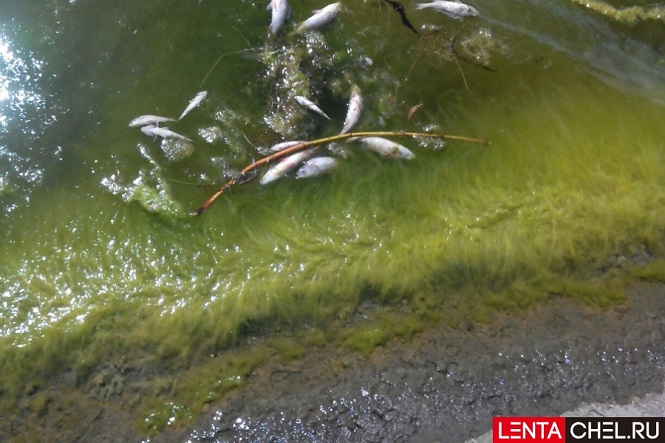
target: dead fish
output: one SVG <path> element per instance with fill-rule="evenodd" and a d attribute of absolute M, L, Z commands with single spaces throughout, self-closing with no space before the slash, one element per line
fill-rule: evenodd
<path fill-rule="evenodd" d="M 308 99 L 302 96 L 294 96 L 295 100 L 302 106 L 313 112 L 314 112 L 320 115 L 329 120 L 330 120 L 330 117 L 324 112 L 314 103 Z"/>
<path fill-rule="evenodd" d="M 458 0 L 449 1 L 443 0 L 436 0 L 430 3 L 419 3 L 415 4 L 415 10 L 432 9 L 453 19 L 460 20 L 465 18 L 478 16 L 479 14 L 477 10 L 471 6 L 465 4 Z"/>
<path fill-rule="evenodd" d="M 175 121 L 175 118 L 170 118 L 153 115 L 142 115 L 132 120 L 129 124 L 129 127 L 135 127 L 156 124 L 163 122 L 171 121 Z"/>
<path fill-rule="evenodd" d="M 308 30 L 312 30 L 321 28 L 333 21 L 341 10 L 343 6 L 341 2 L 337 2 L 326 6 L 322 9 L 313 11 L 313 15 L 298 26 L 297 31 L 302 32 Z"/>
<path fill-rule="evenodd" d="M 339 164 L 338 158 L 326 156 L 328 157 L 317 157 L 307 160 L 298 170 L 296 174 L 296 179 L 312 177 L 330 172 L 333 169 Z"/>
<path fill-rule="evenodd" d="M 379 137 L 362 137 L 355 140 L 362 144 L 364 148 L 371 150 L 387 158 L 412 160 L 416 156 L 407 148 L 391 140 Z"/>
<path fill-rule="evenodd" d="M 153 137 L 157 137 L 157 135 L 153 133 L 153 130 L 157 128 L 156 126 L 152 124 L 148 124 L 140 128 L 141 132 L 142 132 L 147 135 Z"/>
<path fill-rule="evenodd" d="M 343 128 L 339 135 L 344 134 L 348 132 L 358 121 L 360 117 L 363 107 L 363 101 L 359 87 L 355 84 L 352 88 L 351 96 L 348 105 L 347 115 L 343 124 Z"/>
<path fill-rule="evenodd" d="M 265 185 L 282 177 L 299 165 L 302 162 L 312 156 L 316 149 L 309 149 L 307 150 L 298 152 L 287 157 L 282 160 L 276 165 L 267 171 L 260 180 L 260 185 Z"/>
<path fill-rule="evenodd" d="M 272 146 L 269 150 L 273 152 L 278 152 L 286 149 L 299 144 L 304 143 L 304 141 L 285 141 Z"/>
<path fill-rule="evenodd" d="M 285 21 L 286 22 L 291 20 L 292 14 L 292 9 L 290 5 L 288 5 L 286 18 Z M 267 4 L 266 11 L 271 12 L 272 10 L 272 0 Z"/>
<path fill-rule="evenodd" d="M 272 0 L 271 3 L 272 14 L 272 18 L 270 27 L 270 31 L 273 36 L 277 35 L 285 24 L 287 17 L 289 8 L 287 0 Z"/>
<path fill-rule="evenodd" d="M 180 120 L 186 115 L 193 109 L 199 105 L 206 97 L 207 95 L 207 91 L 201 91 L 197 93 L 193 99 L 191 99 L 189 103 L 181 115 L 178 120 Z"/>
<path fill-rule="evenodd" d="M 173 138 L 186 141 L 192 142 L 192 140 L 173 131 L 168 128 L 160 128 L 153 125 L 148 125 L 141 128 L 141 131 L 145 134 L 152 137 Z"/>

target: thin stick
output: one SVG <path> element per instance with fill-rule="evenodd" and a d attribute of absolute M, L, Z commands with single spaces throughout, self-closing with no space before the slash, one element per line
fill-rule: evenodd
<path fill-rule="evenodd" d="M 214 70 L 223 58 L 231 55 L 235 55 L 240 54 L 246 52 L 254 51 L 256 49 L 250 48 L 245 48 L 247 49 L 243 49 L 236 51 L 221 54 L 212 66 L 206 75 L 201 82 L 199 86 L 199 88 L 203 86 L 203 85 Z"/>
<path fill-rule="evenodd" d="M 229 188 L 237 183 L 244 175 L 265 164 L 270 162 L 311 147 L 342 140 L 359 137 L 418 137 L 437 138 L 447 140 L 454 140 L 480 144 L 489 145 L 490 141 L 458 135 L 396 131 L 384 131 L 382 132 L 358 132 L 342 134 L 303 142 L 283 150 L 267 156 L 253 162 L 240 171 L 238 175 L 224 184 L 199 207 L 192 215 L 200 215 L 208 209 L 217 199 L 217 198 Z"/>

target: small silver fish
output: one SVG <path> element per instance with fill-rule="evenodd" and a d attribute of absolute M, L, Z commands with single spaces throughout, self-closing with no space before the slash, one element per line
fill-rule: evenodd
<path fill-rule="evenodd" d="M 296 32 L 302 32 L 308 30 L 312 30 L 321 28 L 333 21 L 341 10 L 343 6 L 341 2 L 337 2 L 326 6 L 322 9 L 313 11 L 313 15 L 299 25 Z"/>
<path fill-rule="evenodd" d="M 353 85 L 350 100 L 348 104 L 348 108 L 347 113 L 345 120 L 343 124 L 343 128 L 339 135 L 344 134 L 348 132 L 358 121 L 360 117 L 361 113 L 363 109 L 363 101 L 359 87 L 357 85 Z"/>
<path fill-rule="evenodd" d="M 436 0 L 430 3 L 419 3 L 415 4 L 415 10 L 432 9 L 453 19 L 460 20 L 466 18 L 478 16 L 479 14 L 477 10 L 471 6 L 465 4 L 458 0 L 449 1 L 443 0 Z"/>
<path fill-rule="evenodd" d="M 301 96 L 294 96 L 295 100 L 302 106 L 309 110 L 318 114 L 329 120 L 331 118 L 324 112 L 314 103 L 305 97 Z"/>
<path fill-rule="evenodd" d="M 306 161 L 298 170 L 296 174 L 296 179 L 312 177 L 330 172 L 339 164 L 339 159 L 332 157 L 316 157 Z"/>
<path fill-rule="evenodd" d="M 271 3 L 272 11 L 271 15 L 272 19 L 271 20 L 270 31 L 273 36 L 277 35 L 285 24 L 287 17 L 289 8 L 287 0 L 272 0 Z"/>
<path fill-rule="evenodd" d="M 387 158 L 398 159 L 412 160 L 416 156 L 407 148 L 391 140 L 379 137 L 362 137 L 355 140 L 359 142 L 367 149 L 371 150 Z"/>
<path fill-rule="evenodd" d="M 153 115 L 142 115 L 132 120 L 129 124 L 129 127 L 135 127 L 156 124 L 163 122 L 172 121 L 176 120 L 173 118 L 164 117 Z"/>
<path fill-rule="evenodd" d="M 302 162 L 312 156 L 316 149 L 309 149 L 307 150 L 298 152 L 287 157 L 282 160 L 276 165 L 267 171 L 260 180 L 260 185 L 265 185 L 278 179 L 284 176 L 296 167 Z"/>
<path fill-rule="evenodd" d="M 186 141 L 192 142 L 192 140 L 173 131 L 168 128 L 160 128 L 153 125 L 148 125 L 141 128 L 141 131 L 145 134 L 152 137 L 173 138 Z"/>
<path fill-rule="evenodd" d="M 157 135 L 153 133 L 153 130 L 157 128 L 156 126 L 152 124 L 148 124 L 140 128 L 141 132 L 151 137 L 157 137 Z"/>
<path fill-rule="evenodd" d="M 292 15 L 292 9 L 290 5 L 288 5 L 286 18 L 285 21 L 285 22 L 290 20 Z M 266 11 L 271 12 L 272 10 L 272 0 L 267 4 Z"/>
<path fill-rule="evenodd" d="M 207 91 L 201 91 L 196 94 L 194 98 L 189 101 L 189 103 L 181 115 L 178 120 L 180 120 L 186 115 L 193 109 L 199 105 L 206 97 L 207 95 Z"/>
<path fill-rule="evenodd" d="M 303 141 L 285 141 L 272 146 L 269 150 L 273 152 L 278 152 L 299 144 L 303 143 Z"/>

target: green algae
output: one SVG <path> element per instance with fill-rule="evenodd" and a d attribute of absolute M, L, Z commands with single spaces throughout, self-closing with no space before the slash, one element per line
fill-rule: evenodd
<path fill-rule="evenodd" d="M 419 315 L 402 313 L 401 315 L 390 310 L 385 310 L 379 312 L 371 317 L 365 324 L 344 329 L 338 338 L 337 343 L 353 351 L 357 351 L 366 356 L 370 355 L 376 347 L 381 346 L 394 339 L 398 338 L 407 340 L 415 334 L 423 329 L 426 323 Z"/>
<path fill-rule="evenodd" d="M 513 282 L 510 286 L 499 293 L 488 295 L 485 301 L 490 307 L 511 310 L 528 308 L 540 302 L 559 297 L 566 297 L 587 305 L 599 307 L 607 307 L 619 304 L 625 300 L 625 290 L 628 280 L 622 277 L 595 279 L 588 277 L 577 278 L 564 277 L 553 275 L 548 275 L 528 281 L 520 279 Z"/>
<path fill-rule="evenodd" d="M 497 136 L 491 148 L 456 146 L 444 152 L 419 152 L 425 159 L 415 175 L 407 166 L 387 166 L 361 151 L 352 153 L 358 159 L 337 177 L 304 190 L 295 183 L 281 183 L 272 189 L 247 191 L 232 195 L 194 225 L 195 233 L 185 234 L 176 226 L 165 225 L 146 215 L 129 219 L 130 210 L 88 231 L 78 228 L 79 241 L 101 245 L 82 254 L 66 252 L 39 267 L 28 288 L 39 291 L 55 310 L 66 303 L 57 296 L 75 281 L 84 290 L 95 281 L 95 269 L 110 255 L 125 265 L 105 271 L 118 281 L 102 295 L 109 306 L 88 313 L 84 322 L 74 321 L 77 311 L 63 319 L 63 327 L 46 334 L 42 341 L 32 338 L 31 351 L 13 350 L 15 366 L 6 373 L 48 373 L 53 368 L 78 365 L 89 368 L 106 352 L 151 352 L 164 361 L 186 362 L 199 355 L 216 353 L 233 345 L 237 337 L 268 333 L 275 328 L 348 317 L 365 293 L 383 304 L 414 303 L 422 312 L 456 325 L 491 319 L 491 309 L 522 309 L 560 293 L 600 306 L 620 300 L 618 289 L 609 283 L 585 282 L 606 257 L 633 244 L 648 244 L 650 250 L 658 251 L 662 195 L 658 143 L 635 146 L 625 132 L 634 122 L 627 116 L 616 122 L 614 134 L 567 132 L 562 124 L 551 129 L 558 135 L 544 150 L 532 152 L 524 141 L 537 139 L 535 127 L 546 125 L 534 111 L 529 113 L 531 120 L 520 128 L 519 135 Z M 422 319 L 402 320 L 395 315 L 345 332 L 342 346 L 366 354 L 393 338 L 418 332 Z M 202 374 L 196 387 L 212 386 L 205 401 L 212 401 L 245 382 L 247 373 L 266 357 L 229 365 L 229 370 Z M 58 248 L 60 238 L 26 238 L 25 249 L 43 254 Z M 593 111 L 577 109 L 565 101 L 555 108 L 569 113 L 571 119 L 601 120 Z M 170 406 L 148 421 L 147 427 L 157 429 L 172 417 Z M 76 272 L 50 280 L 48 269 L 59 262 Z M 303 348 L 284 343 L 281 353 L 286 360 L 300 356 Z M 542 273 L 543 268 L 562 273 L 571 268 L 580 273 L 580 280 Z M 184 387 L 165 404 L 190 404 Z M 545 94 L 532 107 L 542 109 L 553 105 L 553 96 Z M 631 155 L 604 140 L 613 138 L 617 145 L 632 145 Z M 576 173 L 580 163 L 595 165 L 583 175 Z M 133 235 L 119 236 L 114 222 Z M 67 214 L 54 211 L 54 219 L 67 220 Z M 376 169 L 368 178 L 367 163 Z M 438 184 L 439 176 L 445 176 L 445 187 Z M 564 151 L 555 157 L 547 149 Z M 373 188 L 377 181 L 383 187 L 380 192 Z M 35 263 L 25 257 L 26 268 Z M 191 271 L 204 268 L 203 276 Z"/>
<path fill-rule="evenodd" d="M 665 260 L 661 259 L 658 259 L 642 265 L 633 265 L 629 266 L 627 271 L 630 276 L 646 282 L 659 283 L 665 283 Z"/>
<path fill-rule="evenodd" d="M 35 395 L 29 402 L 28 408 L 38 417 L 42 417 L 43 415 L 47 413 L 48 404 L 52 401 L 48 392 L 42 391 Z"/>
<path fill-rule="evenodd" d="M 610 18 L 620 23 L 633 26 L 638 22 L 644 20 L 648 20 L 665 21 L 665 8 L 657 5 L 649 7 L 634 6 L 630 6 L 622 8 L 617 8 L 610 5 L 605 2 L 593 0 L 572 0 L 572 1 L 594 11 Z"/>
<path fill-rule="evenodd" d="M 197 364 L 182 370 L 176 384 L 171 373 L 161 377 L 157 380 L 163 382 L 164 387 L 161 391 L 142 399 L 136 407 L 138 412 L 136 426 L 148 434 L 153 434 L 167 426 L 182 426 L 191 422 L 206 404 L 216 401 L 232 390 L 242 386 L 246 383 L 249 375 L 269 359 L 269 353 L 264 345 L 249 347 L 232 348 L 218 355 L 210 355 L 206 360 L 198 359 Z"/>
<path fill-rule="evenodd" d="M 301 359 L 306 352 L 306 347 L 291 338 L 283 337 L 278 337 L 271 341 L 271 344 L 275 349 L 278 354 L 281 361 L 286 362 Z"/>

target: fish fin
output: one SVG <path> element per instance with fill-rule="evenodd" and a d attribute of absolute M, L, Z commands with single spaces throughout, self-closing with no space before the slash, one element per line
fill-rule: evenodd
<path fill-rule="evenodd" d="M 422 3 L 417 3 L 414 5 L 414 9 L 417 10 L 421 10 L 427 8 L 427 5 Z"/>

